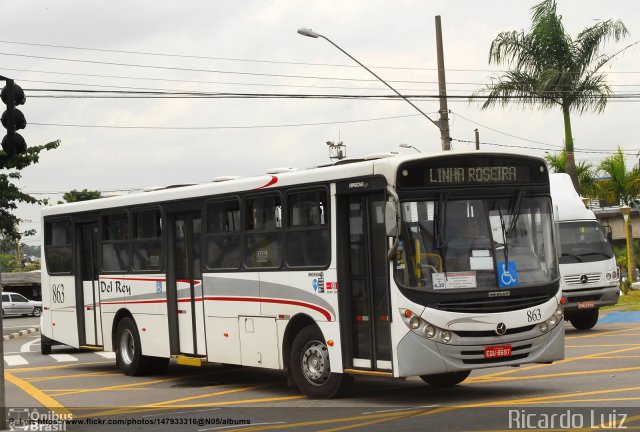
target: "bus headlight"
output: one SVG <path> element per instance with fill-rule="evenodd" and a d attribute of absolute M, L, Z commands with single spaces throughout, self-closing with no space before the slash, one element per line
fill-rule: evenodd
<path fill-rule="evenodd" d="M 421 323 L 421 319 L 417 316 L 412 316 L 409 321 L 409 327 L 413 330 L 417 329 L 420 327 Z"/>
<path fill-rule="evenodd" d="M 410 330 L 423 338 L 432 339 L 436 338 L 439 334 L 440 339 L 445 343 L 449 343 L 452 338 L 452 332 L 443 330 L 428 322 L 408 309 L 400 308 L 399 310 L 401 318 Z"/>
<path fill-rule="evenodd" d="M 441 338 L 443 342 L 448 343 L 451 341 L 451 336 L 452 338 L 451 332 L 447 331 L 443 331 L 441 334 Z"/>
<path fill-rule="evenodd" d="M 548 330 L 548 326 L 546 322 L 543 322 L 539 324 L 539 328 L 542 333 L 546 333 Z"/>
<path fill-rule="evenodd" d="M 554 313 L 554 314 L 559 320 L 563 315 L 563 307 L 559 305 Z"/>
<path fill-rule="evenodd" d="M 555 314 L 551 316 L 551 317 L 548 321 L 548 326 L 552 328 L 556 326 L 557 322 L 557 318 Z"/>
<path fill-rule="evenodd" d="M 427 325 L 425 329 L 425 336 L 428 338 L 434 338 L 437 332 L 436 327 L 432 325 Z"/>

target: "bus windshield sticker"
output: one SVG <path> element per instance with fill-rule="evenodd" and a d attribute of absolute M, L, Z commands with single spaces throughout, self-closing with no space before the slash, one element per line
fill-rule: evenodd
<path fill-rule="evenodd" d="M 506 266 L 504 262 L 497 262 L 498 270 L 498 280 L 500 288 L 506 288 L 515 287 L 519 285 L 518 274 L 517 275 L 516 262 L 514 261 L 508 261 Z"/>
<path fill-rule="evenodd" d="M 447 273 L 433 273 L 432 276 L 433 285 L 434 289 L 462 289 L 477 288 L 476 272 L 451 272 Z"/>

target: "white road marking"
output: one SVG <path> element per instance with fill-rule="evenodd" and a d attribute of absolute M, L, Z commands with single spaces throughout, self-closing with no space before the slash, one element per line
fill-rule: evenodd
<path fill-rule="evenodd" d="M 74 362 L 79 360 L 75 357 L 67 354 L 51 354 L 48 356 L 59 362 Z"/>
<path fill-rule="evenodd" d="M 40 337 L 37 337 L 31 341 L 23 344 L 21 347 L 20 351 L 23 352 L 31 352 L 31 346 L 37 343 L 40 343 Z"/>
<path fill-rule="evenodd" d="M 23 357 L 20 355 L 12 355 L 10 356 L 4 356 L 4 359 L 8 366 L 28 365 L 29 364 L 27 360 Z"/>
<path fill-rule="evenodd" d="M 116 356 L 115 352 L 95 352 L 95 354 L 96 354 L 107 359 L 115 359 L 116 357 Z"/>

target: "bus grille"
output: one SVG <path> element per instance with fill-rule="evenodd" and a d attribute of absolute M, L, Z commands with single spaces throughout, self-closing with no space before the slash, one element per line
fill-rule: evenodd
<path fill-rule="evenodd" d="M 590 274 L 579 274 L 564 276 L 564 280 L 567 285 L 585 285 L 594 284 L 600 282 L 601 277 L 601 273 L 594 273 Z M 582 276 L 586 276 L 589 280 L 583 284 L 581 280 Z"/>
<path fill-rule="evenodd" d="M 508 298 L 492 298 L 469 300 L 458 300 L 446 301 L 430 304 L 429 307 L 444 311 L 466 313 L 487 313 L 504 312 L 536 306 L 544 303 L 550 299 L 552 295 L 545 294 L 543 295 L 531 296 L 527 295 L 521 296 L 513 295 Z"/>

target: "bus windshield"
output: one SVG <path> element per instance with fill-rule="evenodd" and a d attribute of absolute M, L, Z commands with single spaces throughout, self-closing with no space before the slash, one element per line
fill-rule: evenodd
<path fill-rule="evenodd" d="M 561 255 L 559 259 L 560 264 L 568 264 L 599 261 L 611 259 L 614 255 L 610 245 L 607 241 L 600 225 L 595 221 L 582 221 L 580 222 L 564 222 L 560 223 L 560 237 Z"/>
<path fill-rule="evenodd" d="M 402 287 L 419 290 L 492 289 L 514 288 L 549 283 L 559 276 L 553 238 L 553 223 L 549 197 L 526 197 L 521 193 L 513 198 L 448 200 L 446 194 L 441 195 L 440 200 L 402 202 L 403 221 L 402 232 L 394 262 L 395 281 Z"/>

